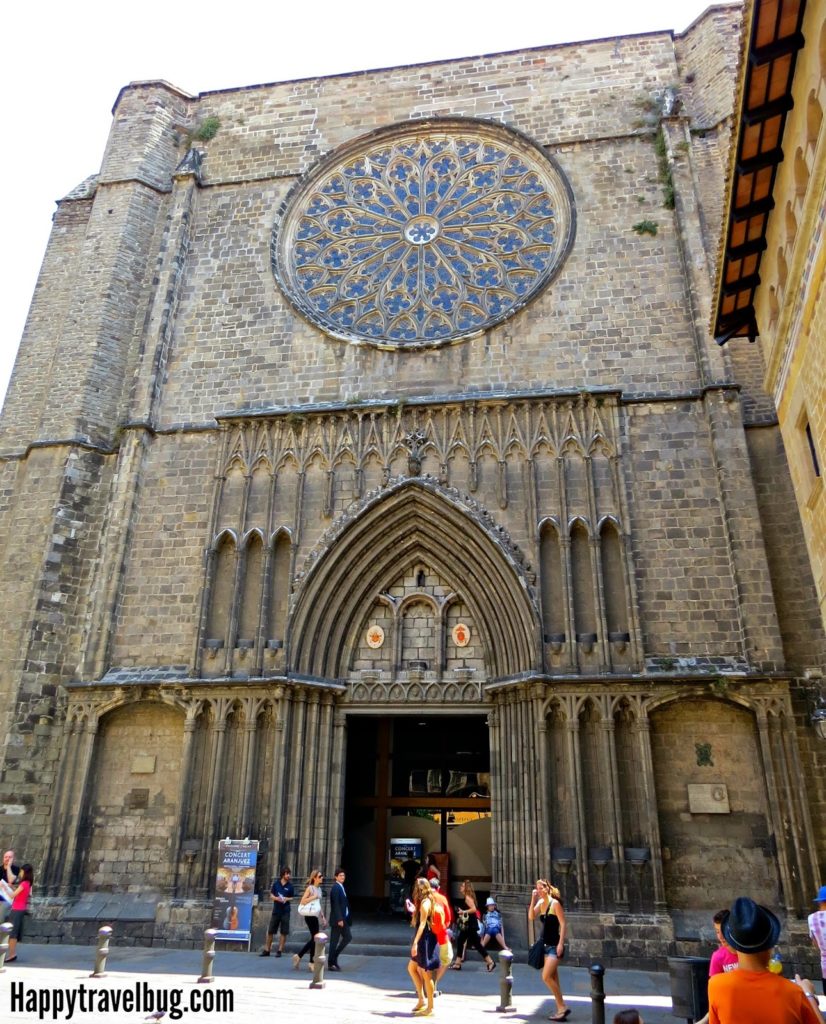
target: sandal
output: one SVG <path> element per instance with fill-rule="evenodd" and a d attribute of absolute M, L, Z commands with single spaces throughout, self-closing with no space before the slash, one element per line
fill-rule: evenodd
<path fill-rule="evenodd" d="M 495 968 L 495 964 L 492 958 L 486 962 L 486 969 L 488 973 L 492 972 Z"/>
<path fill-rule="evenodd" d="M 570 1015 L 571 1011 L 568 1007 L 564 1011 L 560 1011 L 557 1013 L 549 1017 L 549 1021 L 560 1022 L 565 1022 Z"/>
<path fill-rule="evenodd" d="M 456 970 L 461 970 L 462 968 L 462 962 L 460 961 L 456 961 L 452 964 L 451 964 L 449 969 Z"/>

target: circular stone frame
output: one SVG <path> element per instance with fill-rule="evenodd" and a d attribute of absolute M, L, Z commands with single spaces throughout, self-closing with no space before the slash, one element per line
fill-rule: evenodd
<path fill-rule="evenodd" d="M 467 118 L 439 118 L 392 125 L 350 142 L 326 155 L 298 181 L 282 204 L 272 233 L 272 266 L 277 281 L 298 313 L 329 336 L 351 343 L 401 351 L 438 347 L 470 339 L 512 317 L 540 294 L 557 275 L 574 242 L 576 220 L 573 193 L 557 162 L 526 135 L 493 122 Z"/>

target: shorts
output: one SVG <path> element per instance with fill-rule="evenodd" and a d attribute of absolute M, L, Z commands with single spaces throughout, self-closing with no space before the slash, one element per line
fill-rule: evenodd
<path fill-rule="evenodd" d="M 502 929 L 499 927 L 494 928 L 486 928 L 485 933 L 488 937 L 494 937 L 497 935 L 501 934 Z"/>
<path fill-rule="evenodd" d="M 453 949 L 449 940 L 444 943 L 439 945 L 440 966 L 449 966 L 453 958 Z"/>
<path fill-rule="evenodd" d="M 549 945 L 545 947 L 545 957 L 554 957 L 555 959 L 562 960 L 565 954 L 565 950 L 564 946 L 561 956 L 557 954 L 557 945 Z"/>
<path fill-rule="evenodd" d="M 25 910 L 13 910 L 9 912 L 8 920 L 12 925 L 12 930 L 8 937 L 19 941 L 22 937 L 23 931 L 23 923 L 26 912 Z"/>
<path fill-rule="evenodd" d="M 267 932 L 270 936 L 279 933 L 285 936 L 289 935 L 290 929 L 290 913 L 288 909 L 285 913 L 279 909 L 272 912 Z"/>

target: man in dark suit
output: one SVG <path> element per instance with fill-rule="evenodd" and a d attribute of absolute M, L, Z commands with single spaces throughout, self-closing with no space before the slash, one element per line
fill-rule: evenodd
<path fill-rule="evenodd" d="M 346 875 L 344 869 L 339 867 L 335 873 L 335 881 L 330 891 L 330 912 L 331 934 L 330 949 L 328 957 L 328 970 L 337 972 L 341 970 L 338 961 L 339 957 L 344 949 L 351 941 L 351 919 L 348 901 L 344 885 Z"/>

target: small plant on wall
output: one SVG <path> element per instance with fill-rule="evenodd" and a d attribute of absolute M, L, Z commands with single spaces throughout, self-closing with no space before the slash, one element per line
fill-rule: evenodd
<path fill-rule="evenodd" d="M 211 115 L 201 121 L 192 133 L 191 138 L 194 141 L 207 142 L 215 137 L 220 127 L 220 121 L 217 116 Z"/>

